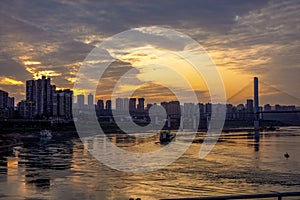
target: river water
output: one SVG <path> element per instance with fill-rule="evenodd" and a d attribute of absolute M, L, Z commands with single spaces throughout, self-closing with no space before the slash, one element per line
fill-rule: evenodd
<path fill-rule="evenodd" d="M 254 139 L 251 133 L 242 132 L 236 133 L 222 133 L 222 141 L 216 144 L 213 150 L 203 159 L 198 158 L 201 143 L 193 143 L 186 153 L 172 164 L 160 170 L 138 174 L 122 172 L 110 168 L 102 164 L 89 153 L 84 142 L 77 138 L 70 139 L 61 137 L 48 140 L 33 139 L 25 141 L 23 146 L 9 155 L 1 155 L 0 166 L 0 199 L 122 199 L 136 198 L 147 199 L 217 196 L 221 195 L 263 193 L 295 191 L 300 191 L 300 128 L 294 127 L 284 127 L 277 131 L 261 133 L 259 142 Z M 150 139 L 140 143 L 119 137 L 112 136 L 116 143 L 124 147 L 145 148 L 149 150 L 160 148 L 160 144 Z M 286 151 L 291 155 L 287 160 L 283 155 Z"/>

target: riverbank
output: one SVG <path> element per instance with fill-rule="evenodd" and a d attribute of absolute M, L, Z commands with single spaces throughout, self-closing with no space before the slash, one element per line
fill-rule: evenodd
<path fill-rule="evenodd" d="M 0 135 L 0 153 L 3 154 L 7 153 L 12 151 L 14 147 L 19 146 L 21 146 L 23 144 L 20 138 L 18 137 L 13 136 L 9 135 Z"/>

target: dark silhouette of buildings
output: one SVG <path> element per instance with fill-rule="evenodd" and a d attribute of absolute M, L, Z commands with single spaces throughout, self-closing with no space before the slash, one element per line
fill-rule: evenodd
<path fill-rule="evenodd" d="M 77 107 L 80 109 L 84 108 L 85 103 L 84 99 L 84 95 L 77 95 Z"/>
<path fill-rule="evenodd" d="M 101 111 L 105 110 L 104 109 L 104 102 L 102 99 L 97 101 L 96 110 Z"/>
<path fill-rule="evenodd" d="M 51 79 L 44 76 L 42 78 L 37 80 L 26 80 L 26 100 L 19 101 L 17 108 L 20 117 L 27 119 L 39 118 L 40 119 L 58 119 L 71 120 L 72 118 L 73 95 L 73 91 L 69 89 L 63 90 L 56 90 L 56 86 L 51 84 Z"/>
<path fill-rule="evenodd" d="M 124 107 L 124 100 L 121 98 L 117 98 L 116 101 L 116 110 L 117 112 L 121 112 L 125 110 Z"/>
<path fill-rule="evenodd" d="M 105 109 L 109 111 L 112 110 L 112 104 L 111 100 L 107 100 L 106 102 Z"/>
<path fill-rule="evenodd" d="M 26 81 L 26 100 L 28 103 L 32 103 L 34 105 L 33 110 L 33 115 L 36 116 L 43 116 L 47 117 L 52 116 L 52 101 L 53 95 L 55 91 L 55 86 L 51 84 L 51 79 L 44 76 L 41 77 L 43 78 L 36 80 L 30 80 Z"/>
<path fill-rule="evenodd" d="M 0 90 L 0 109 L 2 109 L 7 108 L 8 104 L 8 92 Z"/>
<path fill-rule="evenodd" d="M 176 118 L 180 117 L 181 113 L 181 111 L 180 102 L 178 101 L 172 101 L 168 102 L 161 102 L 161 106 L 164 107 L 168 115 L 172 116 L 173 117 L 178 117 Z"/>
<path fill-rule="evenodd" d="M 88 96 L 88 104 L 89 108 L 93 108 L 94 106 L 94 95 L 91 94 L 91 92 Z"/>
<path fill-rule="evenodd" d="M 266 104 L 265 106 L 264 104 L 264 111 L 271 111 L 272 109 L 271 105 L 270 104 Z"/>
<path fill-rule="evenodd" d="M 136 98 L 130 98 L 129 101 L 129 111 L 130 113 L 134 113 L 136 110 Z"/>
<path fill-rule="evenodd" d="M 102 99 L 98 100 L 96 106 L 94 103 L 94 95 L 90 94 L 87 97 L 87 104 L 85 104 L 85 95 L 77 95 L 77 104 L 73 103 L 73 93 L 70 89 L 60 90 L 56 90 L 56 86 L 51 84 L 51 79 L 44 76 L 40 79 L 36 80 L 26 80 L 26 99 L 19 102 L 16 108 L 17 113 L 15 112 L 14 97 L 9 97 L 8 92 L 0 90 L 0 118 L 4 119 L 13 118 L 17 116 L 26 119 L 37 119 L 72 120 L 72 112 L 87 114 L 93 109 L 97 111 L 97 116 L 109 117 L 111 122 L 113 110 L 115 110 L 118 117 L 122 117 L 129 112 L 132 118 L 141 121 L 150 120 L 149 116 L 149 112 L 151 108 L 163 107 L 171 120 L 177 120 L 192 119 L 196 118 L 201 121 L 210 119 L 212 112 L 212 107 L 215 106 L 210 103 L 190 103 L 186 102 L 181 105 L 179 101 L 161 102 L 159 107 L 156 103 L 152 104 L 145 104 L 146 99 L 142 97 L 136 98 L 116 98 L 114 109 L 110 99 L 105 101 Z M 299 118 L 299 113 L 295 105 L 281 105 L 277 104 L 273 106 L 269 104 L 264 105 L 264 107 L 260 107 L 257 101 L 248 98 L 244 104 L 234 105 L 230 104 L 226 104 L 226 121 L 246 121 L 250 122 L 256 120 L 274 120 L 292 122 Z M 254 92 L 254 96 L 258 97 L 258 89 L 257 86 Z M 258 85 L 257 79 L 254 79 L 254 85 Z M 86 108 L 88 112 L 84 112 Z"/>
<path fill-rule="evenodd" d="M 143 112 L 144 111 L 145 103 L 145 99 L 143 98 L 138 98 L 138 102 L 137 109 L 139 112 Z"/>
<path fill-rule="evenodd" d="M 14 115 L 14 98 L 9 96 L 8 92 L 1 90 L 0 91 L 0 119 L 3 118 L 3 119 L 12 118 Z"/>
<path fill-rule="evenodd" d="M 19 102 L 17 106 L 18 113 L 21 118 L 28 119 L 33 119 L 35 116 L 35 107 L 34 103 L 30 101 L 23 100 Z"/>
<path fill-rule="evenodd" d="M 62 119 L 68 119 L 68 120 L 72 119 L 72 115 L 73 97 L 73 91 L 69 90 L 71 89 L 68 89 L 64 90 L 59 90 L 54 92 L 53 97 L 53 103 L 52 107 L 53 109 L 52 116 L 53 118 Z"/>

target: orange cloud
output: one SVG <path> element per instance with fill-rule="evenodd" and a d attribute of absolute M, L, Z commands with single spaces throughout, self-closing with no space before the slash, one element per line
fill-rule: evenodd
<path fill-rule="evenodd" d="M 21 81 L 12 79 L 12 78 L 5 77 L 1 77 L 0 80 L 0 85 L 22 85 L 25 84 Z"/>
<path fill-rule="evenodd" d="M 23 64 L 26 65 L 38 65 L 42 63 L 38 61 L 37 61 L 23 61 Z"/>

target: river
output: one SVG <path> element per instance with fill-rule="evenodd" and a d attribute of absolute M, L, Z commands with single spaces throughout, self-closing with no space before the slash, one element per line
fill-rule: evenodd
<path fill-rule="evenodd" d="M 277 131 L 262 132 L 259 142 L 255 140 L 251 134 L 245 132 L 233 133 L 225 133 L 221 135 L 222 140 L 216 144 L 212 151 L 203 159 L 198 158 L 201 143 L 193 143 L 190 147 L 180 158 L 170 165 L 162 169 L 156 171 L 138 174 L 117 171 L 102 164 L 89 153 L 84 143 L 78 138 L 66 138 L 62 137 L 45 140 L 36 139 L 27 141 L 16 151 L 8 155 L 1 155 L 0 162 L 0 199 L 124 199 L 135 198 L 139 197 L 144 200 L 149 199 L 216 196 L 221 195 L 263 193 L 277 192 L 300 191 L 300 127 L 284 127 Z M 144 148 L 149 151 L 156 148 L 160 148 L 160 144 L 156 143 L 153 138 L 140 143 L 134 142 L 134 148 Z M 122 142 L 122 137 L 111 136 L 119 139 L 120 143 L 124 148 L 133 146 L 132 141 L 127 139 Z M 287 159 L 283 156 L 286 151 L 291 157 Z"/>

